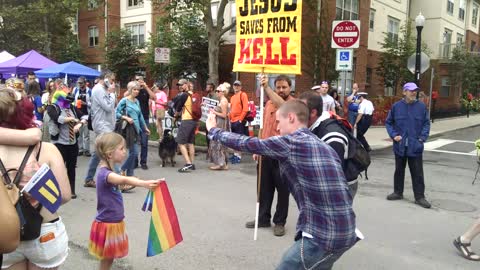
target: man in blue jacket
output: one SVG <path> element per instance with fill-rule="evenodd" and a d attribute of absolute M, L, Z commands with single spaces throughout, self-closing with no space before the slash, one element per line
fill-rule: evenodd
<path fill-rule="evenodd" d="M 393 140 L 393 146 L 395 157 L 394 192 L 387 196 L 387 200 L 399 200 L 403 198 L 405 171 L 407 161 L 410 169 L 415 200 L 415 203 L 425 208 L 431 208 L 430 204 L 425 198 L 424 192 L 425 188 L 424 182 L 423 163 L 422 155 L 424 148 L 424 142 L 428 139 L 430 128 L 430 124 L 427 110 L 425 104 L 415 99 L 419 89 L 415 83 L 410 82 L 403 85 L 403 92 L 404 98 L 393 105 L 386 120 L 386 126 L 388 134 Z"/>

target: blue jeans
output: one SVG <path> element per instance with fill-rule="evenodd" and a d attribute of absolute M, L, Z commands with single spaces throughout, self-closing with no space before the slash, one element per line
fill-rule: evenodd
<path fill-rule="evenodd" d="M 358 114 L 358 112 L 350 111 L 349 109 L 348 114 L 348 120 L 351 125 L 354 126 L 356 118 Z"/>
<path fill-rule="evenodd" d="M 140 161 L 140 165 L 147 164 L 148 145 L 148 136 L 145 131 L 140 134 L 141 142 Z"/>
<path fill-rule="evenodd" d="M 327 270 L 332 269 L 334 263 L 340 258 L 343 253 L 347 251 L 350 247 L 341 249 L 331 252 L 327 252 L 312 239 L 304 237 L 302 237 L 293 244 L 285 253 L 279 265 L 275 270 L 302 270 L 306 269 L 317 270 Z M 301 251 L 303 245 L 303 256 Z"/>
<path fill-rule="evenodd" d="M 95 151 L 93 151 L 88 165 L 88 169 L 87 174 L 85 178 L 85 182 L 89 181 L 94 179 L 95 173 L 100 161 Z"/>
<path fill-rule="evenodd" d="M 135 164 L 135 160 L 138 156 L 139 147 L 137 143 L 134 143 L 128 151 L 128 156 L 127 158 L 121 167 L 121 170 L 126 172 L 126 175 L 129 176 L 133 176 L 134 174 Z"/>

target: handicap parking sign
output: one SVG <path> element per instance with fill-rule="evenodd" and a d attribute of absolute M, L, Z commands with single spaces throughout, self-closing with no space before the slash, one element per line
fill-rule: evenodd
<path fill-rule="evenodd" d="M 351 49 L 337 49 L 336 58 L 336 70 L 339 71 L 351 71 L 352 69 L 353 61 L 353 50 Z"/>
<path fill-rule="evenodd" d="M 340 60 L 343 61 L 349 61 L 349 58 L 350 52 L 346 51 L 342 51 L 344 52 L 340 52 Z"/>

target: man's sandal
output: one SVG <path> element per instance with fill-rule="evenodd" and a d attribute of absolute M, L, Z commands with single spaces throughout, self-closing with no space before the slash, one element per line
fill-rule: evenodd
<path fill-rule="evenodd" d="M 457 237 L 453 242 L 454 245 L 464 258 L 474 261 L 480 261 L 480 256 L 470 250 L 471 243 L 462 243 L 460 237 Z"/>

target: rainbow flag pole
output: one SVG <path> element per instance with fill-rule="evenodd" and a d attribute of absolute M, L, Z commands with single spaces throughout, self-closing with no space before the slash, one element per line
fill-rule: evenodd
<path fill-rule="evenodd" d="M 149 191 L 142 208 L 143 211 L 151 211 L 152 214 L 150 222 L 147 250 L 147 257 L 155 256 L 173 247 L 182 241 L 183 239 L 175 209 L 169 192 L 168 187 L 165 181 L 161 181 L 157 188 L 153 191 Z"/>

